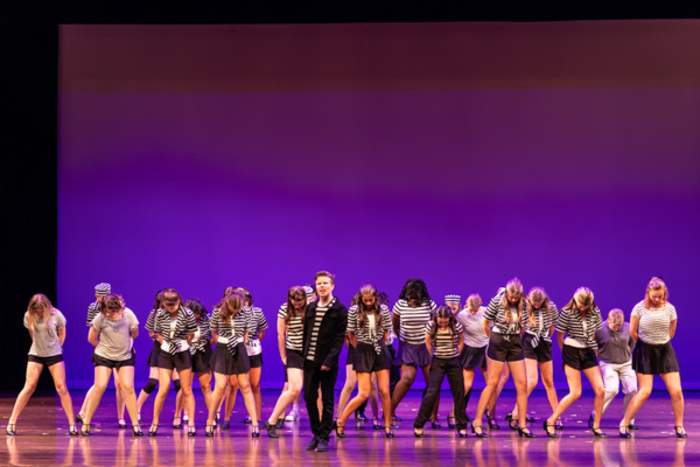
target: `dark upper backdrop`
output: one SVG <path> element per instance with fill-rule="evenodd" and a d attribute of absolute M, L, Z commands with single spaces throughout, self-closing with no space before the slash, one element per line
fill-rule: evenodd
<path fill-rule="evenodd" d="M 688 356 L 693 350 L 692 290 L 700 275 L 697 271 L 700 194 L 700 118 L 699 21 L 688 20 L 598 22 L 143 26 L 61 26 L 57 33 L 58 131 L 41 120 L 36 127 L 58 137 L 57 169 L 51 170 L 50 157 L 23 158 L 19 143 L 10 169 L 19 176 L 12 191 L 3 183 L 3 212 L 12 210 L 13 228 L 7 257 L 12 259 L 12 319 L 3 353 L 15 342 L 23 356 L 26 338 L 16 322 L 31 293 L 46 291 L 69 319 L 69 337 L 64 348 L 71 387 L 85 387 L 92 376 L 84 314 L 95 283 L 109 280 L 144 323 L 156 289 L 173 285 L 186 297 L 200 297 L 210 308 L 227 285 L 248 286 L 272 327 L 263 343 L 266 357 L 263 379 L 268 386 L 280 386 L 282 368 L 276 351 L 275 315 L 289 285 L 311 282 L 315 270 L 329 269 L 338 275 L 336 293 L 345 304 L 367 279 L 395 300 L 404 281 L 411 276 L 423 277 L 437 303 L 447 293 L 480 293 L 486 302 L 498 287 L 517 274 L 528 288 L 540 284 L 561 307 L 580 284 L 592 287 L 603 312 L 618 306 L 628 314 L 652 274 L 664 275 L 682 323 L 674 343 L 679 354 L 686 388 L 700 383 L 700 376 Z M 135 345 L 142 362 L 150 347 L 144 332 Z M 27 199 L 18 200 L 22 180 L 35 188 Z M 51 230 L 57 230 L 56 259 L 50 259 Z M 49 285 L 52 260 L 56 267 L 55 286 Z M 138 365 L 137 380 L 146 379 L 146 367 Z M 563 380 L 556 351 L 556 380 Z"/>

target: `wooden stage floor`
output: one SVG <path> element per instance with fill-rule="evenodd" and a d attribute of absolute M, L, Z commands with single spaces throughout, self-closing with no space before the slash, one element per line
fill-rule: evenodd
<path fill-rule="evenodd" d="M 561 439 L 548 439 L 542 429 L 542 420 L 550 411 L 543 391 L 535 391 L 530 400 L 531 414 L 538 420 L 530 425 L 539 438 L 530 440 L 520 438 L 501 421 L 501 430 L 490 432 L 491 438 L 482 440 L 471 435 L 466 439 L 459 439 L 455 430 L 448 430 L 444 418 L 449 410 L 449 393 L 443 391 L 441 409 L 442 430 L 432 430 L 426 425 L 426 438 L 418 439 L 413 437 L 412 422 L 420 402 L 421 392 L 412 391 L 399 408 L 399 416 L 403 417 L 394 439 L 385 439 L 382 431 L 373 431 L 370 423 L 348 424 L 346 440 L 331 439 L 329 453 L 306 452 L 305 447 L 311 437 L 305 410 L 300 421 L 286 425 L 279 440 L 269 439 L 263 429 L 259 439 L 250 438 L 250 426 L 242 423 L 245 413 L 241 397 L 237 402 L 230 431 L 218 430 L 213 438 L 204 437 L 205 412 L 201 394 L 197 392 L 197 437 L 188 439 L 185 431 L 162 425 L 157 437 L 133 438 L 130 429 L 120 430 L 117 425 L 114 392 L 107 391 L 95 419 L 91 438 L 67 436 L 68 427 L 58 400 L 52 393 L 34 396 L 18 422 L 16 437 L 8 436 L 0 446 L 0 465 L 24 466 L 73 465 L 104 466 L 161 466 L 208 465 L 278 466 L 295 465 L 307 467 L 337 466 L 341 467 L 417 465 L 421 466 L 572 465 L 642 465 L 667 466 L 700 465 L 700 392 L 687 391 L 685 425 L 690 437 L 685 441 L 673 436 L 671 409 L 667 393 L 659 391 L 652 396 L 637 419 L 640 428 L 629 441 L 619 438 L 616 428 L 622 409 L 622 394 L 615 400 L 604 417 L 602 426 L 611 438 L 607 440 L 595 439 L 587 427 L 588 414 L 592 406 L 592 394 L 586 393 L 565 415 Z M 0 394 L 0 425 L 4 431 L 14 401 L 15 394 Z M 513 405 L 515 392 L 505 391 L 499 401 L 499 421 Z M 279 391 L 263 391 L 263 412 L 269 414 Z M 175 393 L 171 392 L 161 418 L 170 421 L 174 408 Z M 152 410 L 152 396 L 142 411 L 143 429 L 147 432 Z M 85 392 L 72 393 L 75 410 L 80 407 Z M 468 411 L 473 415 L 476 402 L 474 397 Z M 371 418 L 371 410 L 368 406 L 367 416 Z"/>

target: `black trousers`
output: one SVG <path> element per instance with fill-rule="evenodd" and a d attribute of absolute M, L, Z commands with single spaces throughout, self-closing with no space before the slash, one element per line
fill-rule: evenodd
<path fill-rule="evenodd" d="M 328 440 L 332 429 L 334 410 L 334 393 L 338 370 L 337 365 L 333 368 L 327 371 L 322 371 L 320 362 L 319 364 L 306 360 L 304 364 L 304 397 L 311 428 L 313 434 L 321 439 Z M 323 411 L 322 415 L 319 415 L 317 404 L 318 390 L 320 386 Z"/>
<path fill-rule="evenodd" d="M 463 371 L 460 359 L 456 357 L 449 359 L 433 357 L 431 364 L 427 388 L 417 416 L 414 422 L 414 427 L 419 429 L 423 427 L 430 417 L 436 400 L 445 376 L 447 377 L 454 400 L 455 410 L 455 424 L 457 430 L 462 430 L 467 428 L 466 407 L 464 393 L 464 384 Z"/>

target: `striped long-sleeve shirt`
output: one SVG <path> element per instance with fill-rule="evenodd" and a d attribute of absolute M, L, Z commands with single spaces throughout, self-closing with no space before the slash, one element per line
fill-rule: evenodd
<path fill-rule="evenodd" d="M 96 301 L 91 303 L 88 307 L 87 314 L 87 319 L 86 324 L 89 328 L 90 327 L 92 322 L 94 319 L 99 313 L 99 303 Z"/>
<path fill-rule="evenodd" d="M 556 325 L 556 330 L 561 333 L 567 333 L 567 338 L 564 343 L 573 347 L 582 348 L 597 348 L 597 344 L 595 338 L 595 333 L 602 328 L 602 320 L 600 310 L 597 308 L 588 309 L 585 320 L 577 309 L 569 309 L 565 308 L 560 311 L 559 318 Z"/>
<path fill-rule="evenodd" d="M 304 307 L 297 316 L 293 317 L 286 325 L 286 333 L 285 344 L 287 349 L 302 352 L 303 350 L 303 325 L 304 315 L 306 308 Z M 287 314 L 287 303 L 282 304 L 278 313 L 278 320 L 286 320 Z"/>
<path fill-rule="evenodd" d="M 244 342 L 245 332 L 251 333 L 251 321 L 247 313 L 242 310 L 232 316 L 226 321 L 221 315 L 219 308 L 215 308 L 212 312 L 210 323 L 210 330 L 217 332 L 218 338 L 218 343 L 225 343 L 234 346 Z"/>
<path fill-rule="evenodd" d="M 195 320 L 197 330 L 193 339 L 190 343 L 190 351 L 193 355 L 197 352 L 205 352 L 208 346 L 210 346 L 211 335 L 210 324 L 210 316 L 201 315 L 199 321 Z"/>
<path fill-rule="evenodd" d="M 259 331 L 264 330 L 268 328 L 268 324 L 264 315 L 263 310 L 255 306 L 251 307 L 244 308 L 244 311 L 248 314 L 251 321 L 250 329 L 251 329 L 249 336 L 248 335 L 249 340 L 259 340 Z"/>
<path fill-rule="evenodd" d="M 526 332 L 537 335 L 540 337 L 550 337 L 549 332 L 552 325 L 556 324 L 558 317 L 558 310 L 555 304 L 550 301 L 547 310 L 541 309 L 533 310 L 534 319 L 534 323 L 530 323 L 529 314 L 525 320 L 525 326 Z"/>
<path fill-rule="evenodd" d="M 152 309 L 149 313 L 144 327 L 148 331 L 154 334 L 150 337 L 154 342 L 158 340 L 156 335 L 155 334 L 155 317 L 158 311 L 157 309 Z"/>
<path fill-rule="evenodd" d="M 187 308 L 180 306 L 174 320 L 168 311 L 163 308 L 159 309 L 154 318 L 154 332 L 160 334 L 163 338 L 163 342 L 161 349 L 172 354 L 190 349 L 187 340 L 189 334 L 194 334 L 197 329 L 193 313 Z"/>
<path fill-rule="evenodd" d="M 382 304 L 380 307 L 380 311 L 378 316 L 373 313 L 367 314 L 365 325 L 361 329 L 360 324 L 359 308 L 356 304 L 349 309 L 348 316 L 347 332 L 353 332 L 358 342 L 373 345 L 379 354 L 380 350 L 379 343 L 383 341 L 384 331 L 388 331 L 391 327 L 391 318 L 389 310 L 387 306 Z M 381 330 L 380 324 L 379 320 L 381 320 Z"/>
<path fill-rule="evenodd" d="M 453 358 L 459 356 L 459 342 L 460 334 L 463 333 L 463 328 L 460 322 L 458 320 L 455 325 L 455 330 L 454 334 L 450 328 L 438 329 L 432 342 L 433 348 L 433 356 L 440 358 Z M 430 334 L 432 333 L 435 326 L 435 322 L 431 320 L 426 326 L 425 333 Z"/>
<path fill-rule="evenodd" d="M 407 301 L 401 299 L 396 302 L 393 308 L 393 315 L 399 317 L 399 340 L 412 345 L 420 345 L 425 344 L 425 331 L 427 324 L 430 320 L 436 308 L 435 304 L 432 300 L 423 302 L 420 306 L 414 308 L 408 305 Z"/>
<path fill-rule="evenodd" d="M 639 338 L 645 343 L 655 345 L 659 345 L 667 343 L 670 339 L 670 326 L 672 321 L 677 320 L 677 313 L 675 307 L 671 304 L 667 302 L 663 308 L 652 308 L 650 309 L 645 307 L 644 301 L 640 301 L 634 308 L 631 316 L 635 316 L 639 319 L 638 334 Z"/>

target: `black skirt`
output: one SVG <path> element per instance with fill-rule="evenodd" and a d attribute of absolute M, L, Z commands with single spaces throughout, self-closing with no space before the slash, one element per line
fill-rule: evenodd
<path fill-rule="evenodd" d="M 212 351 L 211 346 L 207 345 L 205 348 L 204 352 L 200 351 L 195 352 L 192 356 L 192 367 L 193 371 L 199 374 L 205 373 L 211 371 L 211 367 L 210 363 L 212 355 Z"/>
<path fill-rule="evenodd" d="M 160 352 L 160 344 L 158 341 L 154 341 L 147 362 L 147 367 L 158 367 L 159 358 Z"/>
<path fill-rule="evenodd" d="M 216 373 L 228 375 L 236 375 L 250 372 L 250 361 L 243 343 L 237 344 L 237 351 L 235 356 L 231 354 L 225 344 L 216 345 L 211 358 L 211 368 Z"/>
<path fill-rule="evenodd" d="M 399 348 L 394 363 L 397 366 L 406 365 L 410 365 L 422 368 L 430 365 L 432 361 L 432 356 L 428 351 L 427 347 L 424 343 L 416 345 L 409 344 L 403 341 L 399 340 Z"/>
<path fill-rule="evenodd" d="M 635 371 L 642 374 L 651 375 L 657 375 L 679 371 L 679 364 L 674 350 L 670 341 L 664 344 L 658 345 L 648 344 L 639 339 L 637 342 L 633 352 L 632 362 L 632 366 Z"/>
<path fill-rule="evenodd" d="M 355 358 L 355 348 L 350 344 L 347 349 L 346 362 L 346 366 L 348 365 L 352 365 L 354 370 Z"/>
<path fill-rule="evenodd" d="M 465 344 L 459 357 L 463 369 L 474 369 L 479 368 L 484 370 L 487 368 L 486 353 L 487 346 L 479 348 L 473 348 Z"/>

